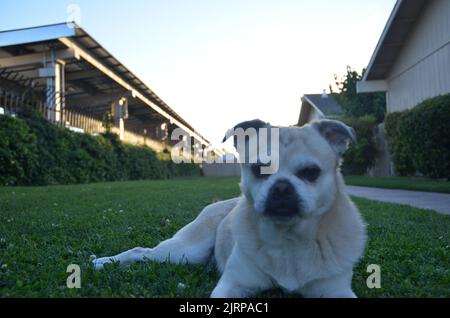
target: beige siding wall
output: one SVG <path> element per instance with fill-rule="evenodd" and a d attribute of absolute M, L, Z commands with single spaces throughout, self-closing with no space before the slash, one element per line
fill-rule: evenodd
<path fill-rule="evenodd" d="M 203 174 L 206 176 L 240 176 L 241 169 L 239 163 L 203 163 L 202 166 Z"/>
<path fill-rule="evenodd" d="M 410 37 L 397 60 L 388 78 L 388 111 L 391 112 L 412 108 L 425 99 L 443 94 L 450 93 L 450 0 L 430 0 L 430 4 L 421 16 Z"/>

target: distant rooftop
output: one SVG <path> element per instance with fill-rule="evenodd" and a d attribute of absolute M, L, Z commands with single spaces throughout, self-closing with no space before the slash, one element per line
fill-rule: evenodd
<path fill-rule="evenodd" d="M 303 97 L 304 100 L 309 103 L 314 107 L 318 109 L 323 115 L 327 116 L 331 116 L 338 115 L 342 114 L 342 108 L 340 104 L 335 99 L 332 94 L 305 94 Z"/>

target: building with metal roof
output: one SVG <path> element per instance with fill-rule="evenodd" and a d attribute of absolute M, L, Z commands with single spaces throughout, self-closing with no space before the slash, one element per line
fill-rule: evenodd
<path fill-rule="evenodd" d="M 55 24 L 0 32 L 0 112 L 14 112 L 14 102 L 20 99 L 25 89 L 31 88 L 41 96 L 46 117 L 53 122 L 69 127 L 92 133 L 98 133 L 103 129 L 101 124 L 105 113 L 111 112 L 112 105 L 127 104 L 126 115 L 117 119 L 115 128 L 121 132 L 121 139 L 127 142 L 146 144 L 158 150 L 163 148 L 162 139 L 169 140 L 168 135 L 175 128 L 180 127 L 204 147 L 211 147 L 210 143 L 160 98 L 153 91 L 84 30 L 74 23 Z"/>
<path fill-rule="evenodd" d="M 300 113 L 297 125 L 302 126 L 307 123 L 313 120 L 324 118 L 334 118 L 342 114 L 342 109 L 341 105 L 337 102 L 335 98 L 332 94 L 327 94 L 325 91 L 321 94 L 305 94 L 301 99 L 302 103 L 301 106 Z"/>

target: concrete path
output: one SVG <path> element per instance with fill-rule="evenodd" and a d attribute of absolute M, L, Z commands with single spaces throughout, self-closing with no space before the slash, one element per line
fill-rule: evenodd
<path fill-rule="evenodd" d="M 362 197 L 373 200 L 394 203 L 403 204 L 425 209 L 431 209 L 443 214 L 450 215 L 450 194 L 429 192 L 410 191 L 406 190 L 386 189 L 369 187 L 351 186 L 346 186 L 349 194 L 353 196 Z"/>

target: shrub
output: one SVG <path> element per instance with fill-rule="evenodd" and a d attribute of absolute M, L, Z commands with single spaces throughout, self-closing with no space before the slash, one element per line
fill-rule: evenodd
<path fill-rule="evenodd" d="M 375 133 L 376 131 L 376 118 L 370 115 L 367 115 L 362 117 L 342 117 L 338 119 L 350 126 L 355 130 L 357 138 L 357 143 L 350 145 L 349 149 L 345 153 L 343 159 L 343 164 L 341 168 L 344 175 L 355 174 L 365 174 L 369 168 L 373 166 L 378 152 L 376 137 Z"/>
<path fill-rule="evenodd" d="M 386 128 L 387 140 L 396 170 L 400 175 L 410 175 L 418 172 L 426 176 L 436 178 L 450 178 L 450 94 L 439 96 L 424 101 L 411 110 L 388 114 L 386 121 Z"/>
<path fill-rule="evenodd" d="M 167 168 L 162 161 L 158 160 L 155 152 L 151 151 L 147 148 L 127 145 L 125 147 L 126 160 L 124 162 L 125 168 L 124 170 L 128 172 L 128 179 L 134 180 L 137 179 L 164 179 L 170 177 Z"/>
<path fill-rule="evenodd" d="M 160 179 L 188 175 L 200 175 L 200 169 L 198 165 L 184 164 L 176 165 L 170 160 L 170 156 L 166 155 L 160 158 L 158 154 L 150 148 L 127 145 L 123 144 L 116 135 L 109 132 L 98 136 L 94 136 L 72 132 L 67 129 L 53 125 L 32 109 L 27 108 L 19 114 L 21 118 L 13 118 L 5 116 L 0 116 L 0 185 L 41 185 L 98 182 L 104 181 L 150 179 Z"/>
<path fill-rule="evenodd" d="M 202 171 L 199 169 L 197 164 L 191 163 L 183 163 L 177 164 L 172 161 L 169 153 L 161 152 L 158 155 L 159 160 L 165 162 L 169 175 L 186 176 L 200 176 Z"/>
<path fill-rule="evenodd" d="M 27 184 L 27 180 L 30 179 L 37 162 L 38 154 L 35 135 L 32 134 L 25 121 L 5 116 L 0 116 L 0 184 L 5 185 Z"/>
<path fill-rule="evenodd" d="M 395 112 L 387 114 L 385 124 L 386 135 L 386 139 L 389 148 L 390 154 L 395 166 L 396 173 L 402 176 L 405 176 L 414 174 L 416 170 L 413 163 L 412 159 L 410 155 L 410 149 L 408 149 L 408 144 L 404 142 L 404 137 L 402 140 L 401 136 L 408 136 L 408 131 L 403 130 L 407 125 L 399 125 L 403 118 L 404 113 L 400 112 Z"/>

